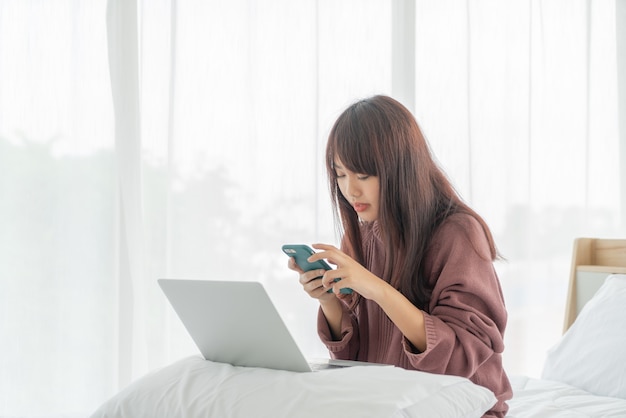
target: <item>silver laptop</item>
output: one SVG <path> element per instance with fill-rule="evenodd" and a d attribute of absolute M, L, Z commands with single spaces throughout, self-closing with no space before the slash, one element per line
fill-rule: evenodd
<path fill-rule="evenodd" d="M 304 356 L 291 335 L 261 283 L 256 282 L 167 279 L 158 279 L 159 285 L 205 359 L 237 366 L 259 367 L 300 372 L 304 372 L 357 365 L 374 365 L 372 363 L 338 360 L 322 360 L 309 363 Z"/>

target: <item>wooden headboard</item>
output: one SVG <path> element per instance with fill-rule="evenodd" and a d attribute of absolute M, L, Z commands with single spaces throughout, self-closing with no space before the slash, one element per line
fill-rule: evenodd
<path fill-rule="evenodd" d="M 617 273 L 626 274 L 626 239 L 576 238 L 574 243 L 569 286 L 566 308 L 564 328 L 563 332 L 567 331 L 586 302 L 592 297 L 602 284 L 608 275 Z"/>

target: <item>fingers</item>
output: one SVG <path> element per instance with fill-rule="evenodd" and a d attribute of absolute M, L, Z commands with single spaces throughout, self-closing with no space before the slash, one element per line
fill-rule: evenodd
<path fill-rule="evenodd" d="M 314 244 L 311 246 L 315 249 L 327 251 L 332 250 L 338 250 L 337 247 L 336 247 L 332 245 L 320 243 L 316 243 L 318 244 Z"/>
<path fill-rule="evenodd" d="M 326 270 L 320 269 L 316 270 L 312 270 L 307 272 L 301 272 L 299 280 L 302 285 L 304 285 L 316 279 L 323 277 Z"/>
<path fill-rule="evenodd" d="M 307 280 L 306 278 L 301 278 L 301 282 L 304 281 L 302 285 L 305 292 L 311 297 L 318 300 L 325 299 L 329 297 L 334 297 L 332 293 L 328 293 L 328 289 L 327 289 L 322 285 L 322 281 L 319 277 L 311 280 Z"/>
<path fill-rule="evenodd" d="M 325 272 L 322 278 L 322 284 L 326 289 L 333 288 L 338 280 L 336 279 L 341 279 L 342 275 L 341 271 L 338 269 L 334 270 L 330 270 L 326 271 Z"/>
<path fill-rule="evenodd" d="M 312 247 L 319 251 L 310 257 L 309 256 L 309 261 L 313 262 L 321 259 L 325 259 L 332 264 L 337 265 L 345 258 L 345 254 L 340 250 L 336 247 L 331 245 L 317 243 L 319 244 L 313 244 Z"/>
<path fill-rule="evenodd" d="M 320 269 L 301 273 L 299 279 L 300 284 L 302 285 L 304 289 L 311 297 L 318 298 L 323 295 L 326 290 L 323 285 L 321 279 L 325 271 L 326 270 Z"/>
<path fill-rule="evenodd" d="M 294 257 L 288 257 L 288 268 L 295 271 L 299 273 L 303 273 L 303 270 L 296 264 L 295 259 Z"/>
<path fill-rule="evenodd" d="M 347 263 L 349 264 L 352 259 L 336 247 L 332 245 L 324 244 L 313 244 L 312 247 L 319 251 L 312 255 L 308 259 L 309 263 L 324 259 L 340 268 L 332 270 L 313 270 L 305 272 L 297 266 L 294 259 L 290 258 L 288 266 L 291 269 L 300 273 L 299 281 L 303 288 L 312 298 L 321 299 L 326 299 L 338 296 L 343 297 L 346 295 L 341 294 L 341 288 L 346 286 L 337 286 L 334 280 L 342 277 L 342 272 L 347 273 L 342 269 L 340 264 Z"/>

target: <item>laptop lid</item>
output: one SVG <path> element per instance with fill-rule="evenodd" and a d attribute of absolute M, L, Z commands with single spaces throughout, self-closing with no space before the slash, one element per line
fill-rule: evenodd
<path fill-rule="evenodd" d="M 312 371 L 310 367 L 274 306 L 262 285 L 257 282 L 168 279 L 158 279 L 159 285 L 205 359 L 240 366 L 259 367 L 300 372 Z"/>

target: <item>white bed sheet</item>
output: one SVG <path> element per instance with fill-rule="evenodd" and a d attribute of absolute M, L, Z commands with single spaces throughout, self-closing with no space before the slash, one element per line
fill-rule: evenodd
<path fill-rule="evenodd" d="M 513 375 L 510 380 L 513 387 L 513 399 L 508 402 L 510 408 L 507 417 L 512 418 L 592 418 L 613 417 L 626 418 L 626 399 L 593 395 L 581 389 L 559 382 Z"/>

